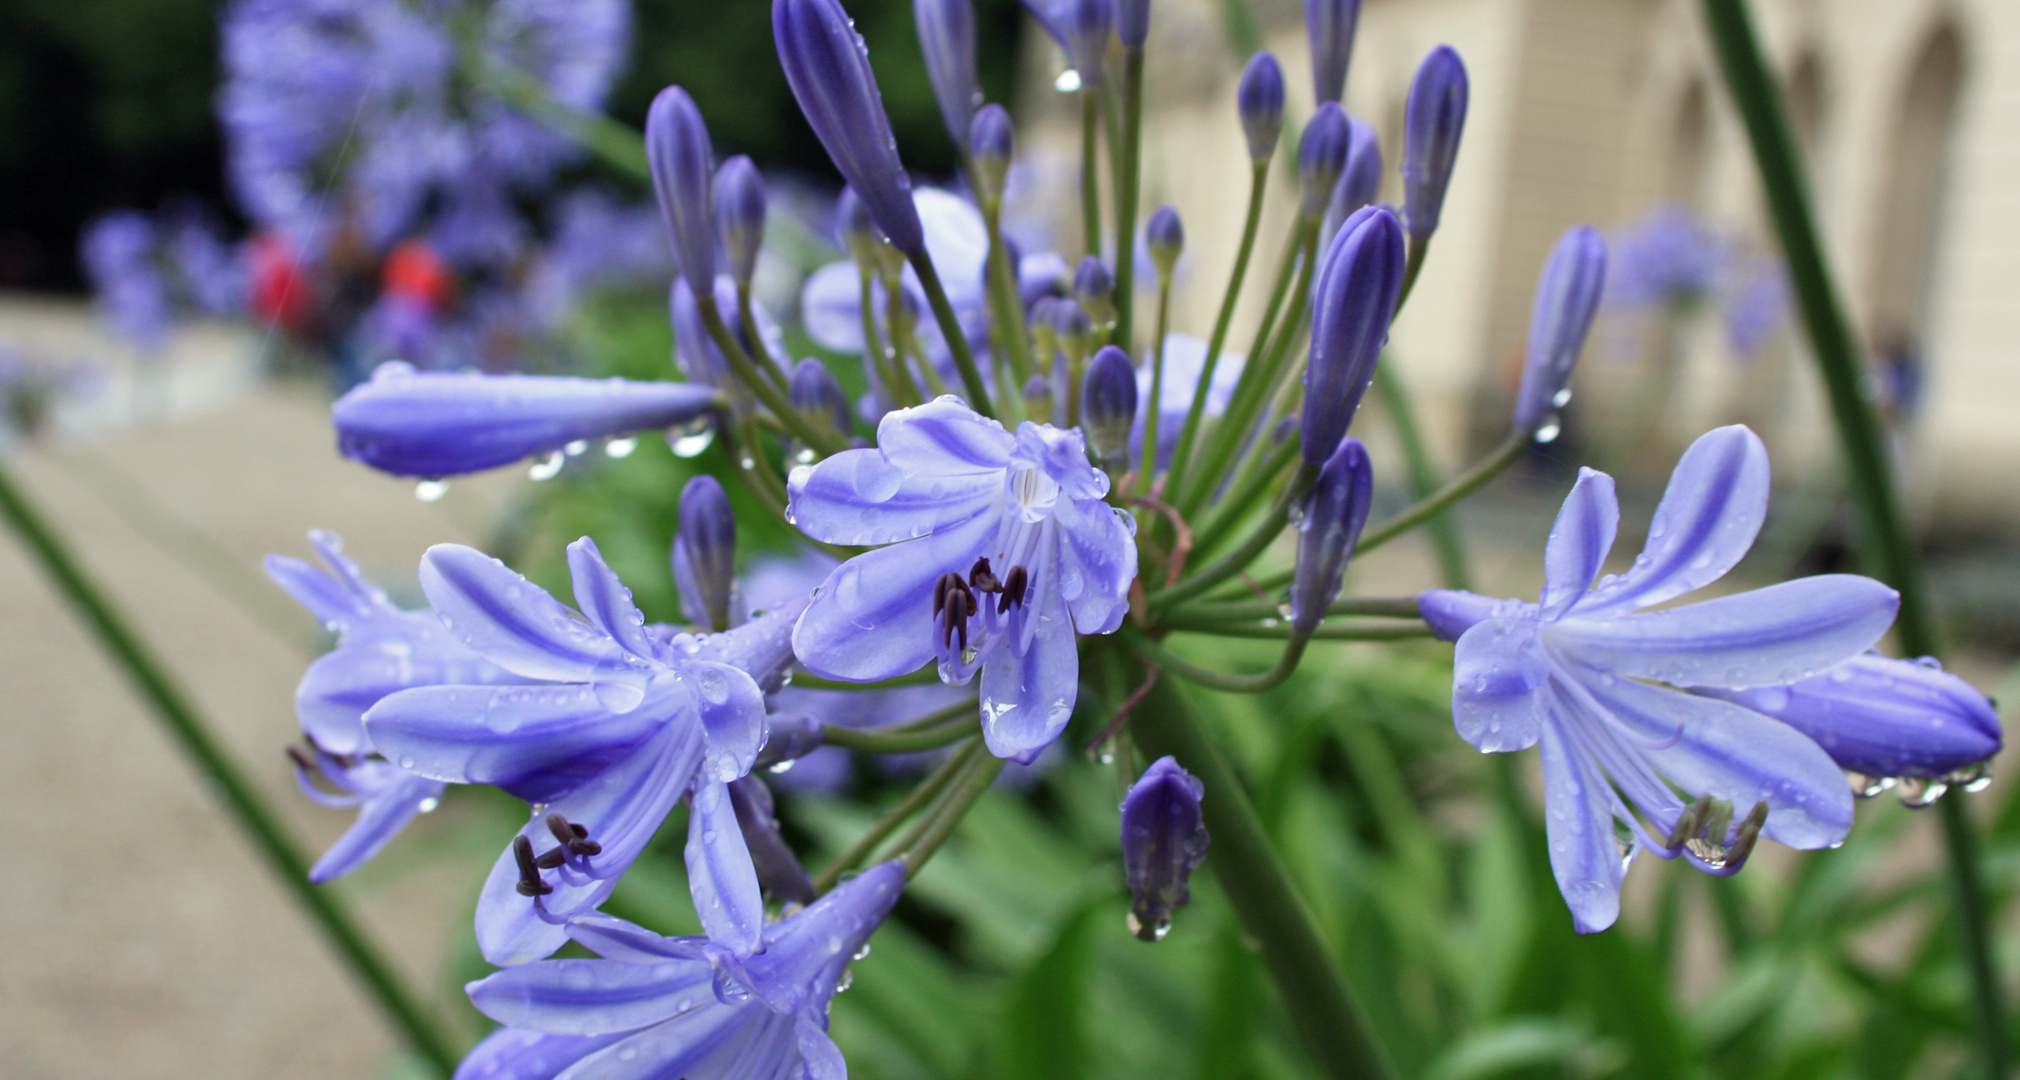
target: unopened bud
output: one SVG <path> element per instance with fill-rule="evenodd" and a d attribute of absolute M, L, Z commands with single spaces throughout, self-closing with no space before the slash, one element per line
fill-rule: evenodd
<path fill-rule="evenodd" d="M 1307 218 L 1318 218 L 1324 214 L 1345 167 L 1349 141 L 1349 131 L 1346 114 L 1337 103 L 1327 102 L 1320 106 L 1304 129 L 1299 150 L 1299 176 L 1302 214 Z"/>
<path fill-rule="evenodd" d="M 1158 207 L 1152 214 L 1146 226 L 1146 242 L 1152 259 L 1163 281 L 1169 282 L 1185 244 L 1183 222 L 1174 207 L 1167 204 Z"/>
<path fill-rule="evenodd" d="M 1106 324 L 1115 320 L 1114 285 L 1111 274 L 1098 256 L 1091 254 L 1083 257 L 1076 270 L 1072 284 L 1072 296 L 1088 314 L 1091 321 L 1097 324 Z"/>
<path fill-rule="evenodd" d="M 691 623 L 708 630 L 723 631 L 733 626 L 736 587 L 734 566 L 736 529 L 732 507 L 720 482 L 705 473 L 689 480 L 681 494 L 678 507 L 678 529 L 672 549 L 672 568 L 684 613 Z"/>
<path fill-rule="evenodd" d="M 1095 354 L 1085 374 L 1082 390 L 1081 421 L 1090 447 L 1104 470 L 1114 473 L 1126 471 L 1130 461 L 1131 439 L 1138 403 L 1137 375 L 1127 354 L 1116 345 L 1107 345 Z"/>
<path fill-rule="evenodd" d="M 1409 235 L 1414 243 L 1422 244 L 1437 228 L 1443 202 L 1456 160 L 1467 111 L 1469 90 L 1467 73 L 1457 51 L 1441 44 L 1425 58 L 1414 78 L 1406 103 L 1403 157 L 1405 216 Z"/>
<path fill-rule="evenodd" d="M 1327 609 L 1340 592 L 1345 571 L 1366 520 L 1372 500 L 1373 474 L 1366 450 L 1357 438 L 1342 438 L 1336 451 L 1322 468 L 1308 499 L 1298 538 L 1298 556 L 1291 589 L 1292 633 L 1308 637 L 1322 622 Z"/>
<path fill-rule="evenodd" d="M 1132 933 L 1146 941 L 1160 940 L 1169 929 L 1172 913 L 1189 902 L 1189 877 L 1205 859 L 1210 839 L 1201 814 L 1204 785 L 1169 757 L 1157 759 L 1132 785 L 1121 806 L 1121 837 L 1127 882 L 1133 897 L 1128 920 Z"/>
<path fill-rule="evenodd" d="M 978 196 L 986 205 L 1002 199 L 1007 174 L 1014 154 L 1014 128 L 1008 111 L 1001 105 L 989 104 L 975 113 L 969 132 L 969 148 L 975 174 L 972 178 Z"/>
<path fill-rule="evenodd" d="M 1599 232 L 1581 224 L 1567 231 L 1550 253 L 1538 282 L 1523 373 L 1514 411 L 1514 425 L 1519 431 L 1532 432 L 1544 426 L 1568 398 L 1568 382 L 1598 307 L 1606 272 L 1607 250 Z"/>
<path fill-rule="evenodd" d="M 714 191 L 718 226 L 729 258 L 731 275 L 739 286 L 749 287 L 764 238 L 767 207 L 766 190 L 762 179 L 749 156 L 739 155 L 727 160 L 716 174 Z"/>
<path fill-rule="evenodd" d="M 1385 207 L 1367 207 L 1350 217 L 1326 251 L 1314 289 L 1310 354 L 1305 375 L 1306 394 L 1301 429 L 1302 459 L 1311 466 L 1321 466 L 1334 454 L 1371 381 L 1399 298 L 1404 265 L 1403 230 Z"/>
<path fill-rule="evenodd" d="M 1272 53 L 1263 51 L 1255 54 L 1247 64 L 1238 87 L 1237 106 L 1252 163 L 1266 162 L 1274 153 L 1282 130 L 1285 90 L 1281 66 Z"/>
<path fill-rule="evenodd" d="M 794 407 L 816 423 L 830 425 L 836 434 L 846 437 L 850 432 L 850 409 L 842 387 L 829 370 L 817 359 L 809 357 L 801 360 L 792 373 L 789 386 L 789 398 Z"/>

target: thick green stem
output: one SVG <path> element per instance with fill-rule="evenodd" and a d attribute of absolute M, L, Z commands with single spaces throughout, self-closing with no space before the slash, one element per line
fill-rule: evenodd
<path fill-rule="evenodd" d="M 1099 87 L 1083 85 L 1080 91 L 1082 106 L 1082 146 L 1081 195 L 1085 253 L 1099 256 L 1101 252 L 1101 239 L 1098 158 L 1098 133 L 1100 122 Z"/>
<path fill-rule="evenodd" d="M 259 789 L 234 760 L 206 720 L 195 709 L 111 601 L 90 578 L 4 469 L 0 466 L 0 510 L 49 579 L 84 618 L 92 632 L 212 786 L 270 868 L 314 920 L 388 1018 L 400 1029 L 412 1049 L 445 1077 L 453 1072 L 461 1056 L 424 1005 L 412 994 L 348 910 L 338 892 L 310 883 L 308 863 Z"/>
<path fill-rule="evenodd" d="M 1250 193 L 1244 228 L 1235 261 L 1209 341 L 1196 390 L 1168 472 L 1168 485 L 1179 483 L 1185 475 L 1203 418 L 1209 393 L 1238 299 L 1258 231 L 1266 189 L 1269 161 L 1266 159 L 1253 163 Z"/>
<path fill-rule="evenodd" d="M 1420 500 L 1428 499 L 1438 491 L 1437 471 L 1431 460 L 1407 390 L 1391 362 L 1377 365 L 1374 382 L 1396 431 L 1414 494 Z M 1468 563 L 1456 522 L 1450 513 L 1440 512 L 1429 518 L 1430 537 L 1439 562 L 1444 586 L 1453 589 L 1470 589 Z"/>
<path fill-rule="evenodd" d="M 789 378 L 763 344 L 755 319 L 750 282 L 738 282 L 737 288 L 739 324 L 746 340 L 753 344 L 755 360 L 780 389 L 789 392 Z"/>
<path fill-rule="evenodd" d="M 884 814 L 869 830 L 814 878 L 816 892 L 825 893 L 834 887 L 843 873 L 853 869 L 900 826 L 921 808 L 932 802 L 981 747 L 980 739 L 976 739 L 951 754 L 895 806 Z"/>
<path fill-rule="evenodd" d="M 1879 423 L 1864 394 L 1858 352 L 1821 249 L 1801 167 L 1781 99 L 1759 45 L 1744 0 L 1702 0 L 1707 23 L 1724 78 L 1746 128 L 1771 217 L 1786 258 L 1801 314 L 1826 391 L 1865 535 L 1864 553 L 1880 576 L 1900 593 L 1900 605 L 1894 628 L 1903 651 L 1913 657 L 1937 652 L 1914 542 L 1900 509 Z M 1960 806 L 1945 806 L 1941 812 L 1956 893 L 1961 942 L 1974 985 L 1979 1053 L 1988 1080 L 2005 1080 L 2009 1058 L 2002 993 L 1994 968 L 1988 914 L 1978 870 L 1971 827 Z"/>
<path fill-rule="evenodd" d="M 1185 606 L 1167 614 L 1160 625 L 1177 625 L 1182 621 L 1188 625 L 1262 620 L 1282 616 L 1281 602 L 1273 600 L 1204 602 Z M 1327 608 L 1327 615 L 1370 616 L 1413 619 L 1421 616 L 1417 597 L 1341 597 Z"/>
<path fill-rule="evenodd" d="M 1003 768 L 1005 762 L 983 749 L 972 752 L 961 772 L 947 788 L 941 799 L 923 815 L 918 826 L 901 841 L 899 856 L 906 864 L 908 877 L 915 877 L 949 836 L 975 802 L 987 791 Z"/>
<path fill-rule="evenodd" d="M 1392 641 L 1434 637 L 1433 631 L 1422 622 L 1408 623 L 1379 622 L 1375 623 L 1345 623 L 1315 627 L 1307 636 L 1313 641 Z M 1295 632 L 1287 623 L 1274 626 L 1256 624 L 1227 623 L 1196 625 L 1186 618 L 1162 622 L 1159 628 L 1181 633 L 1196 633 L 1224 637 L 1270 640 L 1282 640 L 1295 637 Z"/>
<path fill-rule="evenodd" d="M 1127 351 L 1133 351 L 1133 326 L 1135 226 L 1138 206 L 1140 157 L 1142 129 L 1142 105 L 1145 59 L 1144 48 L 1137 47 L 1124 49 L 1124 65 L 1121 137 L 1117 163 L 1114 296 L 1116 319 L 1113 341 Z"/>
<path fill-rule="evenodd" d="M 1151 494 L 1157 466 L 1160 416 L 1162 411 L 1165 359 L 1165 340 L 1168 330 L 1171 283 L 1168 278 L 1161 277 L 1159 284 L 1156 336 L 1151 348 L 1153 359 L 1151 387 L 1148 405 L 1143 408 L 1144 430 L 1138 469 L 1140 494 Z"/>
<path fill-rule="evenodd" d="M 1333 951 L 1276 853 L 1241 784 L 1204 729 L 1185 694 L 1168 678 L 1152 683 L 1140 707 L 1131 714 L 1132 733 L 1149 758 L 1169 754 L 1203 783 L 1207 794 L 1201 805 L 1214 844 L 1208 861 L 1249 938 L 1253 939 L 1316 1069 L 1333 1080 L 1382 1080 L 1392 1074 L 1364 1019 Z"/>
<path fill-rule="evenodd" d="M 972 699 L 962 703 L 963 710 L 972 713 L 960 719 L 921 729 L 902 732 L 887 732 L 846 728 L 831 724 L 824 725 L 822 741 L 826 744 L 869 753 L 890 754 L 911 753 L 943 747 L 977 733 L 979 720 L 973 713 L 977 704 Z"/>
<path fill-rule="evenodd" d="M 1527 432 L 1515 431 L 1489 455 L 1401 514 L 1365 531 L 1355 546 L 1356 554 L 1368 551 L 1436 517 L 1453 504 L 1470 495 L 1502 472 L 1520 458 L 1533 439 Z"/>
<path fill-rule="evenodd" d="M 930 305 L 960 374 L 972 408 L 985 415 L 993 416 L 995 411 L 966 337 L 929 255 L 922 248 L 918 255 L 908 257 L 927 295 Z"/>
<path fill-rule="evenodd" d="M 1251 675 L 1233 675 L 1195 664 L 1164 649 L 1157 643 L 1132 627 L 1125 626 L 1120 634 L 1125 645 L 1147 663 L 1216 690 L 1239 693 L 1257 693 L 1279 686 L 1294 673 L 1309 642 L 1309 637 L 1288 635 L 1286 646 L 1277 663 L 1266 671 Z"/>

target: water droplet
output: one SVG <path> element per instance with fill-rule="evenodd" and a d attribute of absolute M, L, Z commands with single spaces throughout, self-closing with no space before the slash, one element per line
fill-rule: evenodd
<path fill-rule="evenodd" d="M 565 454 L 569 456 L 579 456 L 587 450 L 589 444 L 587 440 L 577 439 L 566 444 L 563 449 Z"/>
<path fill-rule="evenodd" d="M 627 457 L 636 449 L 638 444 L 635 436 L 625 436 L 627 437 L 609 439 L 604 445 L 604 452 L 608 458 L 619 459 Z"/>
<path fill-rule="evenodd" d="M 421 800 L 417 807 L 418 812 L 424 814 L 431 813 L 439 807 L 440 803 L 440 799 L 435 797 L 429 797 Z"/>
<path fill-rule="evenodd" d="M 1053 84 L 1056 91 L 1063 93 L 1074 93 L 1080 90 L 1082 83 L 1080 75 L 1076 70 L 1068 69 L 1056 77 Z"/>
<path fill-rule="evenodd" d="M 1277 618 L 1267 617 L 1261 620 L 1260 625 L 1266 629 L 1273 629 L 1279 626 L 1280 622 Z"/>
<path fill-rule="evenodd" d="M 871 953 L 871 946 L 867 941 L 860 949 L 853 954 L 852 960 L 858 961 L 866 959 Z"/>
<path fill-rule="evenodd" d="M 783 774 L 791 770 L 796 763 L 796 759 L 788 759 L 774 764 L 769 767 L 768 771 L 774 775 Z"/>
<path fill-rule="evenodd" d="M 420 502 L 431 503 L 440 500 L 446 493 L 448 489 L 448 484 L 446 480 L 433 479 L 419 481 L 414 489 L 415 496 Z"/>
<path fill-rule="evenodd" d="M 1568 386 L 1558 390 L 1553 396 L 1551 400 L 1553 407 L 1561 409 L 1571 401 L 1574 392 Z"/>
<path fill-rule="evenodd" d="M 715 430 L 708 417 L 701 417 L 669 430 L 668 437 L 670 448 L 677 457 L 692 458 L 702 453 L 713 443 Z"/>
<path fill-rule="evenodd" d="M 415 765 L 415 759 L 410 755 L 402 755 L 398 761 L 398 765 L 403 769 L 412 770 Z"/>
<path fill-rule="evenodd" d="M 1534 435 L 1534 441 L 1539 444 L 1547 444 L 1556 440 L 1560 435 L 1562 430 L 1561 425 L 1557 420 L 1553 419 L 1538 428 Z"/>
<path fill-rule="evenodd" d="M 1116 755 L 1110 750 L 1104 749 L 1099 755 L 1098 760 L 1101 765 L 1105 766 L 1113 764 Z"/>
<path fill-rule="evenodd" d="M 529 478 L 536 482 L 549 480 L 560 474 L 565 462 L 565 454 L 559 450 L 551 453 L 529 468 L 528 473 Z"/>
<path fill-rule="evenodd" d="M 805 446 L 796 442 L 791 455 L 793 462 L 798 465 L 809 466 L 816 460 L 816 452 L 810 447 Z"/>

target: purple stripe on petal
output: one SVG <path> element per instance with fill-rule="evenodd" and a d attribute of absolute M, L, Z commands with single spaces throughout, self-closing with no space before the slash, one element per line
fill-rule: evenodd
<path fill-rule="evenodd" d="M 570 569 L 574 595 L 579 609 L 592 623 L 634 656 L 650 658 L 656 654 L 644 630 L 644 617 L 635 604 L 631 593 L 601 556 L 600 550 L 591 538 L 583 536 L 567 547 L 567 561 Z"/>
<path fill-rule="evenodd" d="M 1545 585 L 1541 600 L 1541 617 L 1545 622 L 1557 619 L 1583 597 L 1599 573 L 1614 542 L 1620 516 L 1613 479 L 1606 474 L 1582 467 L 1577 481 L 1563 505 L 1549 535 L 1545 555 Z"/>
<path fill-rule="evenodd" d="M 878 449 L 892 465 L 912 474 L 942 476 L 1006 468 L 1017 439 L 998 422 L 980 415 L 960 401 L 944 398 L 887 414 L 878 425 Z"/>
<path fill-rule="evenodd" d="M 1137 573 L 1137 554 L 1130 527 L 1117 510 L 1103 500 L 1066 498 L 1058 501 L 1054 508 L 1063 578 L 1062 587 L 1075 630 L 1083 634 L 1108 634 L 1117 629 L 1128 611 L 1128 590 Z"/>
<path fill-rule="evenodd" d="M 554 1034 L 588 1035 L 641 1028 L 715 1002 L 711 989 L 712 973 L 706 962 L 669 960 L 646 965 L 592 959 L 564 959 L 535 962 L 502 970 L 466 987 L 472 1002 L 484 1015 L 512 1027 Z"/>
<path fill-rule="evenodd" d="M 653 964 L 665 960 L 689 960 L 706 961 L 708 940 L 704 937 L 665 937 L 624 920 L 598 912 L 576 917 L 568 926 L 569 936 L 606 959 L 642 964 Z"/>
<path fill-rule="evenodd" d="M 588 681 L 624 671 L 629 666 L 615 640 L 579 618 L 545 592 L 491 556 L 462 545 L 444 544 L 431 547 L 422 560 L 419 573 L 421 588 L 449 631 L 470 647 L 506 669 L 527 677 L 563 681 Z"/>
<path fill-rule="evenodd" d="M 1688 593 L 1720 578 L 1745 556 L 1765 519 L 1770 483 L 1768 456 L 1757 435 L 1741 425 L 1730 425 L 1701 435 L 1679 460 L 1650 525 L 1648 541 L 1632 569 L 1591 596 L 1575 614 L 1590 615 L 1651 606 Z"/>
<path fill-rule="evenodd" d="M 622 1034 L 594 1036 L 555 1035 L 507 1027 L 495 1031 L 470 1052 L 459 1065 L 452 1080 L 551 1080 L 583 1058 L 617 1041 Z"/>
<path fill-rule="evenodd" d="M 826 677 L 872 682 L 908 673 L 926 664 L 934 656 L 933 583 L 943 572 L 965 573 L 996 536 L 998 515 L 981 515 L 959 526 L 856 556 L 832 573 L 801 617 L 793 635 L 794 651 L 809 670 Z"/>
<path fill-rule="evenodd" d="M 878 449 L 843 451 L 812 466 L 794 470 L 789 486 L 789 512 L 792 521 L 808 536 L 831 544 L 872 545 L 908 540 L 961 524 L 980 515 L 993 517 L 1003 494 L 1001 466 L 992 471 L 924 477 L 911 475 L 888 461 Z"/>
<path fill-rule="evenodd" d="M 1820 575 L 1666 610 L 1608 619 L 1584 618 L 1576 614 L 1544 628 L 1544 641 L 1560 654 L 1592 670 L 1686 686 L 1748 687 L 1797 681 L 1844 662 L 1872 647 L 1890 626 L 1898 606 L 1898 593 L 1875 580 L 1852 575 Z"/>

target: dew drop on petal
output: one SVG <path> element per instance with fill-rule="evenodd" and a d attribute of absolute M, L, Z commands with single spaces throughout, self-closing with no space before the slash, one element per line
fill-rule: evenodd
<path fill-rule="evenodd" d="M 418 482 L 414 490 L 415 496 L 420 502 L 431 503 L 440 500 L 446 493 L 448 489 L 448 484 L 445 480 L 431 479 Z"/>
<path fill-rule="evenodd" d="M 1556 440 L 1562 432 L 1561 424 L 1553 418 L 1535 431 L 1534 442 L 1541 444 L 1547 444 Z"/>
<path fill-rule="evenodd" d="M 629 456 L 636 448 L 638 444 L 636 437 L 626 436 L 626 437 L 609 439 L 604 445 L 604 452 L 607 457 L 615 459 L 621 459 Z"/>
<path fill-rule="evenodd" d="M 560 474 L 565 462 L 565 454 L 559 450 L 550 453 L 529 468 L 528 473 L 529 478 L 537 482 L 549 480 Z"/>

